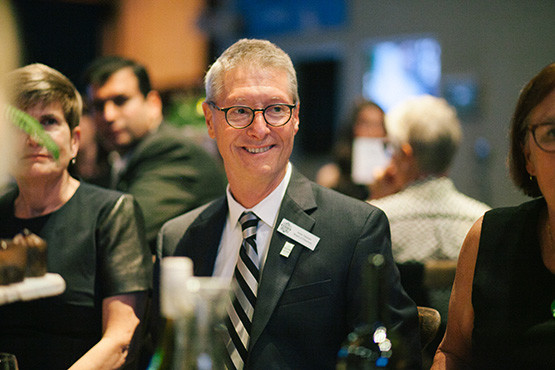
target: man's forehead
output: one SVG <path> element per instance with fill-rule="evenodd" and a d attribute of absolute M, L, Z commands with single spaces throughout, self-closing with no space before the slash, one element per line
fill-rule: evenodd
<path fill-rule="evenodd" d="M 246 64 L 242 64 L 224 72 L 223 80 L 231 79 L 252 78 L 271 78 L 277 76 L 282 77 L 287 75 L 287 71 L 282 68 L 275 67 L 271 66 L 263 66 Z"/>
<path fill-rule="evenodd" d="M 250 95 L 269 94 L 275 97 L 277 100 L 289 97 L 290 93 L 289 82 L 286 71 L 282 69 L 272 68 L 255 68 L 246 66 L 244 67 L 238 67 L 230 70 L 225 73 L 222 80 L 222 98 L 225 99 L 233 97 L 233 99 L 243 99 L 242 94 L 247 92 Z"/>
<path fill-rule="evenodd" d="M 108 94 L 117 95 L 123 92 L 139 92 L 139 81 L 131 67 L 126 67 L 121 69 L 120 69 L 113 73 L 102 83 L 94 83 L 88 86 L 87 91 L 89 95 L 93 96 L 99 94 Z"/>

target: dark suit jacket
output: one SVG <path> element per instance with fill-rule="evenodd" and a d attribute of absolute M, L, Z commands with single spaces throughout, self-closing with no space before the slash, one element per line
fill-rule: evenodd
<path fill-rule="evenodd" d="M 340 194 L 311 182 L 294 169 L 290 182 L 283 200 L 272 236 L 259 287 L 249 346 L 249 358 L 245 368 L 254 369 L 335 369 L 338 350 L 349 332 L 362 321 L 361 302 L 361 268 L 369 253 L 380 253 L 386 257 L 386 283 L 389 289 L 386 316 L 391 319 L 391 324 L 404 335 L 404 341 L 412 352 L 411 368 L 420 368 L 420 348 L 416 307 L 401 288 L 398 272 L 392 260 L 388 220 L 382 211 L 368 204 Z M 165 224 L 160 234 L 159 247 L 163 256 L 172 255 L 188 256 L 194 261 L 194 274 L 200 276 L 212 275 L 221 235 L 228 211 L 226 199 L 221 198 L 188 214 L 179 217 Z M 314 252 L 276 231 L 283 217 L 321 238 Z M 281 256 L 280 251 L 286 241 L 296 244 L 288 258 Z"/>
<path fill-rule="evenodd" d="M 225 187 L 227 183 L 221 164 L 205 150 L 191 141 L 180 129 L 167 123 L 162 122 L 157 131 L 145 137 L 134 149 L 128 164 L 124 171 L 120 175 L 116 188 L 121 191 L 132 194 L 139 204 L 144 214 L 147 239 L 153 251 L 155 247 L 157 234 L 164 223 L 168 220 L 204 204 L 209 201 L 225 194 Z"/>

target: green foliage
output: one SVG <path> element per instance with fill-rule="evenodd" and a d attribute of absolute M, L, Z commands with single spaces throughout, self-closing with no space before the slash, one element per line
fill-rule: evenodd
<path fill-rule="evenodd" d="M 205 124 L 204 115 L 203 116 L 201 105 L 205 98 L 196 94 L 175 94 L 172 98 L 166 110 L 165 116 L 168 121 L 178 126 L 192 126 L 196 128 L 204 128 Z"/>
<path fill-rule="evenodd" d="M 45 131 L 41 124 L 36 119 L 24 112 L 11 105 L 7 104 L 5 107 L 5 117 L 14 124 L 14 125 L 22 130 L 32 137 L 32 139 L 40 145 L 46 148 L 52 155 L 55 159 L 59 159 L 59 149 L 57 145 Z"/>

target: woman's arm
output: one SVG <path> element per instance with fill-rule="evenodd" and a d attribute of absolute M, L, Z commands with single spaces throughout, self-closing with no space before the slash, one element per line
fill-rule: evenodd
<path fill-rule="evenodd" d="M 117 369 L 124 365 L 129 354 L 133 338 L 144 312 L 147 300 L 147 292 L 140 292 L 121 295 L 105 298 L 102 304 L 103 335 L 100 341 L 86 353 L 70 368 L 71 370 L 86 369 Z"/>
<path fill-rule="evenodd" d="M 480 238 L 482 223 L 481 217 L 472 227 L 468 233 L 461 249 L 458 260 L 455 278 L 450 299 L 448 315 L 448 321 L 445 335 L 435 355 L 432 370 L 449 369 L 459 369 L 470 368 L 471 354 L 471 340 L 473 327 L 474 315 L 472 303 L 472 288 L 474 273 Z"/>

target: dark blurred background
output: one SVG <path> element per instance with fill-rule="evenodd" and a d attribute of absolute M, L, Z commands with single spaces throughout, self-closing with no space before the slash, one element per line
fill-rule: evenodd
<path fill-rule="evenodd" d="M 178 124 L 203 128 L 203 121 L 196 111 L 197 102 L 202 99 L 202 78 L 207 66 L 228 46 L 241 37 L 268 38 L 291 55 L 298 73 L 301 99 L 301 125 L 292 161 L 312 179 L 318 167 L 327 161 L 338 130 L 354 99 L 363 95 L 373 98 L 394 99 L 407 86 L 396 80 L 402 75 L 421 85 L 430 82 L 431 93 L 445 97 L 456 106 L 463 123 L 464 139 L 450 176 L 460 190 L 493 206 L 518 204 L 523 198 L 510 182 L 505 162 L 509 119 L 521 87 L 545 65 L 555 60 L 555 2 L 546 0 L 465 1 L 421 0 L 380 1 L 376 0 L 154 0 L 20 0 L 12 2 L 18 21 L 23 53 L 21 64 L 41 62 L 60 70 L 82 90 L 81 75 L 84 67 L 99 54 L 119 54 L 139 60 L 148 67 L 155 87 L 163 93 L 168 116 Z"/>

